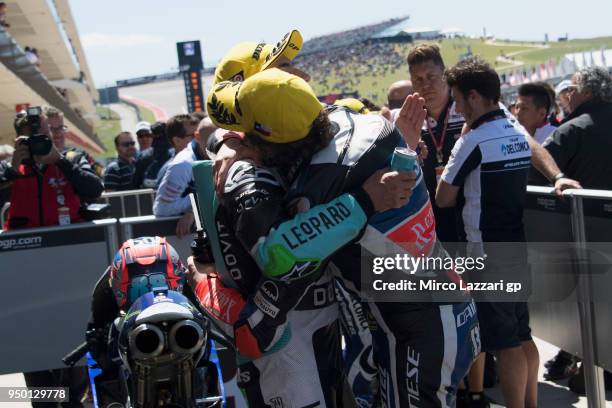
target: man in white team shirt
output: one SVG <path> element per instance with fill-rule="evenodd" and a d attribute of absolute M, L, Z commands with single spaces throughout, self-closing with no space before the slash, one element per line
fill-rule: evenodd
<path fill-rule="evenodd" d="M 519 122 L 540 145 L 544 142 L 544 140 L 557 128 L 550 124 L 548 120 L 553 102 L 550 97 L 551 91 L 549 85 L 543 82 L 536 82 L 524 84 L 518 89 L 518 98 L 516 106 L 516 115 Z"/>
<path fill-rule="evenodd" d="M 470 130 L 459 139 L 453 149 L 436 191 L 436 203 L 441 208 L 459 206 L 468 248 L 481 248 L 475 256 L 487 255 L 486 274 L 468 276 L 468 280 L 485 282 L 492 278 L 517 279 L 528 283 L 528 269 L 523 220 L 527 179 L 531 161 L 531 150 L 528 142 L 529 136 L 499 105 L 500 83 L 497 73 L 485 62 L 478 58 L 469 58 L 446 71 L 445 77 L 455 99 L 457 112 L 462 113 Z M 506 406 L 510 408 L 537 407 L 537 377 L 539 358 L 537 349 L 531 337 L 527 304 L 523 299 L 513 298 L 503 302 L 497 302 L 485 297 L 477 305 L 483 350 L 496 354 L 499 374 Z M 504 243 L 501 252 L 499 243 Z M 468 249 L 468 256 L 474 256 Z"/>

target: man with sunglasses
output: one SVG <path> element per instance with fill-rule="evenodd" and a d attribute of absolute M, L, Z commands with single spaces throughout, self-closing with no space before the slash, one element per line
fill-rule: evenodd
<path fill-rule="evenodd" d="M 135 167 L 136 144 L 130 132 L 122 131 L 115 137 L 114 141 L 118 156 L 116 161 L 111 162 L 107 167 L 104 174 L 104 185 L 106 191 L 119 191 L 133 189 L 133 178 Z"/>

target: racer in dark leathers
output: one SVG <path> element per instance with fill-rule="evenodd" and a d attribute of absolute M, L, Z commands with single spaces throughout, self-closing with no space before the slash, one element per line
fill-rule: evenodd
<path fill-rule="evenodd" d="M 259 239 L 275 228 L 277 221 L 290 217 L 285 200 L 286 189 L 279 181 L 280 177 L 250 161 L 238 161 L 231 167 L 222 196 L 223 205 L 217 210 L 215 219 L 226 272 L 209 273 L 194 284 L 194 289 L 203 309 L 212 317 L 219 328 L 233 338 L 240 353 L 238 382 L 252 406 L 341 406 L 341 394 L 343 383 L 337 308 L 333 277 L 322 268 L 304 277 L 284 280 L 261 273 L 252 255 L 246 250 L 256 246 Z M 304 216 L 320 213 L 331 224 L 318 226 L 339 238 L 334 245 L 336 250 L 357 236 L 374 210 L 368 194 L 360 186 L 352 192 L 319 207 Z"/>
<path fill-rule="evenodd" d="M 375 171 L 388 165 L 394 148 L 403 144 L 400 134 L 382 117 L 371 115 L 356 115 L 343 108 L 333 108 L 328 111 L 334 135 L 331 142 L 307 161 L 299 161 L 278 170 L 280 174 L 290 175 L 286 181 L 290 184 L 289 199 L 307 210 L 290 219 L 279 219 L 268 233 L 257 240 L 251 251 L 264 274 L 278 281 L 291 281 L 305 278 L 319 270 L 330 260 L 349 290 L 361 294 L 361 252 L 369 242 L 385 239 L 413 256 L 444 256 L 445 252 L 435 238 L 435 223 L 427 191 L 421 177 L 408 205 L 375 216 L 367 222 L 368 217 L 353 217 L 353 222 L 362 222 L 344 230 L 336 228 L 345 217 L 352 217 L 354 208 L 342 208 L 342 197 Z M 393 303 L 368 301 L 368 308 L 377 323 L 371 328 L 374 341 L 374 354 L 379 373 L 379 403 L 384 406 L 453 406 L 457 386 L 480 349 L 475 309 L 468 295 L 455 301 L 444 303 L 411 302 Z M 322 212 L 320 205 L 327 202 L 328 208 L 336 206 L 335 218 Z M 344 242 L 348 238 L 353 244 L 338 247 L 337 242 Z M 244 112 L 245 103 L 239 106 Z"/>

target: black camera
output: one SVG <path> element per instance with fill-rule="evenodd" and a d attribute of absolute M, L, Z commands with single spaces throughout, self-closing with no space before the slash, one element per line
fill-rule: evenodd
<path fill-rule="evenodd" d="M 153 150 L 159 154 L 165 154 L 172 146 L 169 141 L 166 134 L 166 124 L 163 122 L 155 122 L 151 127 L 151 132 L 153 133 L 154 137 L 152 144 Z"/>
<path fill-rule="evenodd" d="M 48 136 L 44 134 L 41 134 L 41 121 L 42 109 L 39 107 L 28 107 L 26 111 L 27 115 L 27 121 L 31 136 L 25 141 L 29 148 L 31 155 L 45 156 L 52 150 L 52 142 Z"/>

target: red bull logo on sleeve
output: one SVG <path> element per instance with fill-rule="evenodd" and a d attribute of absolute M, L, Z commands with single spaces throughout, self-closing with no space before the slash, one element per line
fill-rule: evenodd
<path fill-rule="evenodd" d="M 434 215 L 431 203 L 428 199 L 419 210 L 396 227 L 386 232 L 385 235 L 391 240 L 406 250 L 413 256 L 422 256 L 422 254 L 429 254 L 436 240 L 435 223 Z"/>

